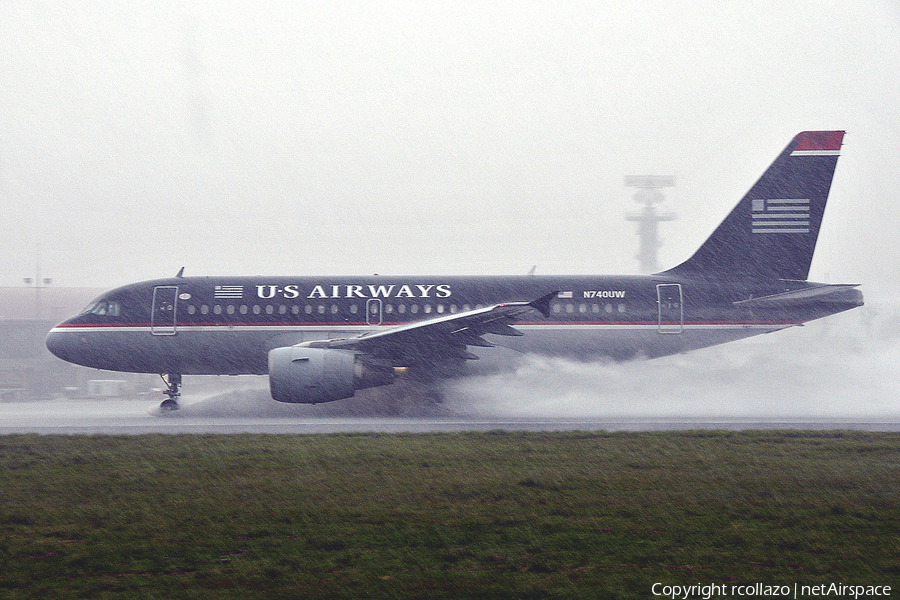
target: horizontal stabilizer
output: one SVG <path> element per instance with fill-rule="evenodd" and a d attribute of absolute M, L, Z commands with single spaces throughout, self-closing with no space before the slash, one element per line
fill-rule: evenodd
<path fill-rule="evenodd" d="M 823 297 L 856 288 L 860 284 L 838 284 L 832 285 L 825 284 L 818 286 L 805 288 L 772 295 L 755 298 L 734 302 L 735 306 L 750 308 L 768 308 L 785 306 L 796 304 L 805 303 L 810 300 L 819 299 Z"/>

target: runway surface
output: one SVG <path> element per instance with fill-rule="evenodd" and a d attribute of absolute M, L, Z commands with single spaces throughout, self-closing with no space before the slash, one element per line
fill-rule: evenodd
<path fill-rule="evenodd" d="M 529 418 L 487 418 L 475 416 L 391 417 L 333 417 L 290 416 L 288 409 L 276 416 L 254 416 L 245 414 L 234 416 L 208 415 L 187 405 L 184 410 L 161 415 L 156 400 L 111 400 L 59 400 L 0 403 L 0 434 L 115 434 L 134 435 L 154 433 L 176 434 L 219 433 L 229 434 L 242 433 L 307 434 L 372 432 L 388 433 L 409 432 L 413 433 L 500 430 L 517 431 L 560 431 L 581 430 L 636 431 L 708 429 L 740 430 L 757 429 L 794 429 L 817 430 L 849 429 L 871 431 L 900 431 L 900 420 L 833 418 L 823 419 L 746 417 L 700 418 L 672 418 L 622 417 L 569 419 Z"/>

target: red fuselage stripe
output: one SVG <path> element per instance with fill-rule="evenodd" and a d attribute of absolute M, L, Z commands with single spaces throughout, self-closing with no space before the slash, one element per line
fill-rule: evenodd
<path fill-rule="evenodd" d="M 373 326 L 363 322 L 345 322 L 222 322 L 216 323 L 206 322 L 202 323 L 184 322 L 175 323 L 175 327 L 253 327 L 257 326 L 278 327 L 346 327 L 351 326 L 360 327 Z M 683 323 L 676 321 L 582 321 L 574 320 L 572 321 L 551 321 L 519 322 L 514 325 L 523 326 L 596 325 L 653 326 L 660 324 L 667 325 L 678 325 Z M 151 328 L 150 323 L 63 323 L 56 326 L 56 329 L 73 328 L 103 328 L 116 329 Z M 714 326 L 741 325 L 796 325 L 797 321 L 768 321 L 683 321 L 684 326 L 710 325 Z M 385 322 L 378 325 L 383 327 L 388 326 L 406 325 L 413 322 Z M 172 327 L 172 324 L 160 323 L 154 327 Z"/>

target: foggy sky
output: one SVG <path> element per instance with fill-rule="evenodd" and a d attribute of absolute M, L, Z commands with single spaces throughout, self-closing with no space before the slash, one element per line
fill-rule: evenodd
<path fill-rule="evenodd" d="M 622 176 L 647 173 L 677 176 L 677 186 L 666 194 L 681 220 L 662 225 L 661 269 L 682 262 L 705 239 L 798 131 L 816 129 L 847 129 L 810 279 L 863 284 L 868 296 L 896 294 L 900 171 L 900 7 L 893 1 L 701 2 L 337 2 L 333 3 L 93 2 L 6 0 L 0 11 L 0 287 L 34 276 L 36 247 L 40 244 L 41 274 L 60 286 L 111 287 L 138 280 L 173 275 L 184 265 L 187 275 L 247 274 L 519 274 L 537 264 L 537 273 L 637 273 L 637 236 L 623 214 L 637 208 Z"/>

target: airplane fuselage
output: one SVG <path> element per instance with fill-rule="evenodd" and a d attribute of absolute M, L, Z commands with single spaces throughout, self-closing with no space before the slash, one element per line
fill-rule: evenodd
<path fill-rule="evenodd" d="M 118 371 L 194 374 L 267 374 L 267 355 L 272 349 L 316 340 L 353 337 L 379 329 L 467 311 L 513 300 L 528 300 L 556 291 L 546 318 L 535 311 L 533 317 L 515 324 L 524 336 L 488 336 L 491 343 L 522 353 L 538 353 L 586 360 L 648 358 L 674 354 L 785 328 L 862 305 L 861 293 L 843 288 L 799 303 L 759 307 L 743 301 L 819 286 L 809 282 L 726 282 L 658 275 L 654 276 L 362 277 L 213 277 L 163 279 L 127 285 L 103 294 L 84 312 L 55 327 L 46 342 L 57 356 L 85 366 Z"/>

